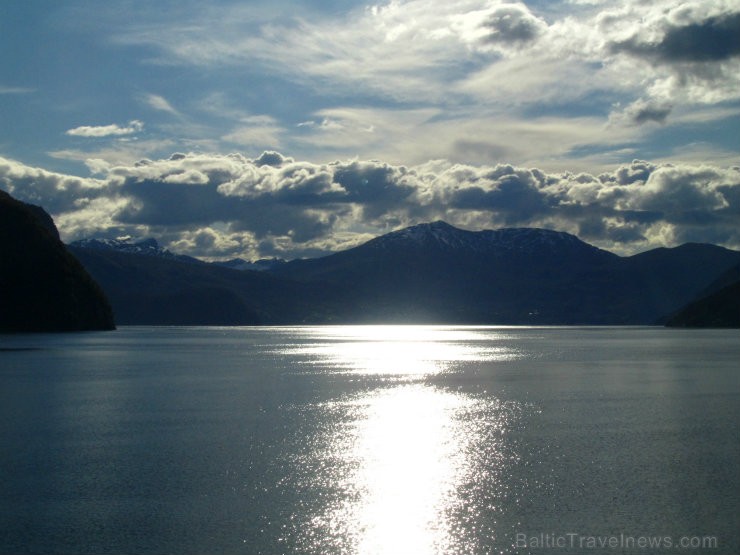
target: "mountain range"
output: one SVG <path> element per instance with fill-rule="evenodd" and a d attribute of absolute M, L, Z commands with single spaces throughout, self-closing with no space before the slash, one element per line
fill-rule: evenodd
<path fill-rule="evenodd" d="M 624 258 L 593 246 L 570 234 L 542 229 L 514 228 L 469 232 L 440 221 L 415 226 L 381 236 L 354 248 L 319 258 L 269 262 L 262 265 L 231 263 L 235 267 L 260 269 L 229 269 L 229 263 L 213 264 L 170 253 L 150 241 L 132 250 L 129 245 L 75 243 L 69 248 L 102 287 L 111 301 L 119 324 L 220 324 L 227 325 L 364 323 L 551 324 L 655 324 L 664 321 L 695 300 L 720 276 L 740 264 L 740 253 L 713 245 L 689 243 L 675 248 L 660 248 Z"/>

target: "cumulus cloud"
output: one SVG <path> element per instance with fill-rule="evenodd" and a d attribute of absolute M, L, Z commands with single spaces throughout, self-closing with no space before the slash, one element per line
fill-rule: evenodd
<path fill-rule="evenodd" d="M 691 1 L 678 4 L 663 2 L 636 5 L 630 4 L 621 11 L 606 11 L 601 14 L 599 22 L 604 33 L 604 58 L 611 61 L 612 67 L 621 67 L 620 74 L 626 76 L 632 70 L 636 86 L 647 86 L 644 92 L 655 98 L 674 103 L 701 103 L 708 104 L 740 98 L 738 73 L 740 69 L 740 11 L 729 2 L 717 0 L 704 2 Z"/>
<path fill-rule="evenodd" d="M 191 230 L 187 230 L 176 234 L 172 234 L 171 238 L 166 236 L 162 238 L 174 252 L 187 254 L 192 253 L 201 253 L 205 252 L 216 253 L 221 257 L 245 257 L 253 259 L 259 257 L 259 244 L 251 235 L 237 232 L 232 232 L 214 227 L 207 226 Z"/>
<path fill-rule="evenodd" d="M 126 127 L 115 124 L 100 126 L 81 126 L 69 130 L 64 134 L 71 136 L 97 138 L 113 136 L 118 136 L 131 135 L 139 132 L 143 130 L 144 126 L 143 122 L 136 120 L 131 120 Z"/>
<path fill-rule="evenodd" d="M 637 160 L 596 176 L 588 173 L 551 172 L 505 164 L 473 166 L 440 160 L 409 167 L 368 160 L 351 160 L 320 164 L 297 160 L 272 151 L 256 156 L 177 153 L 165 159 L 144 159 L 132 165 L 96 166 L 100 178 L 83 178 L 56 173 L 0 158 L 0 186 L 18 198 L 42 205 L 54 215 L 64 238 L 70 240 L 92 235 L 153 235 L 175 250 L 205 257 L 312 256 L 351 246 L 374 235 L 407 225 L 439 219 L 465 227 L 537 226 L 572 232 L 597 245 L 620 252 L 630 252 L 683 241 L 711 241 L 738 248 L 740 241 L 737 219 L 740 214 L 740 168 L 679 164 L 659 164 Z"/>
<path fill-rule="evenodd" d="M 482 26 L 486 32 L 484 42 L 495 44 L 512 44 L 519 45 L 531 42 L 544 32 L 547 26 L 543 20 L 534 16 L 524 4 L 506 4 L 494 7 L 483 23 Z"/>
<path fill-rule="evenodd" d="M 638 99 L 622 110 L 617 110 L 611 113 L 609 119 L 611 124 L 640 125 L 651 122 L 655 123 L 664 124 L 673 108 L 670 103 L 652 100 Z"/>
<path fill-rule="evenodd" d="M 714 62 L 740 56 L 740 11 L 706 18 L 700 21 L 679 25 L 667 25 L 662 37 L 654 41 L 645 41 L 638 35 L 625 40 L 612 43 L 611 47 L 614 52 L 622 52 L 664 63 L 689 62 Z"/>
<path fill-rule="evenodd" d="M 86 199 L 109 195 L 111 191 L 109 181 L 68 175 L 50 171 L 40 168 L 28 166 L 17 161 L 0 157 L 0 186 L 12 195 L 24 201 L 42 205 L 51 212 L 58 213 L 71 209 L 75 210 L 75 203 L 82 199 Z"/>

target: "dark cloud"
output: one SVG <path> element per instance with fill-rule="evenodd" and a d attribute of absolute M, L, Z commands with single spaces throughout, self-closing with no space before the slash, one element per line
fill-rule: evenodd
<path fill-rule="evenodd" d="M 632 105 L 626 110 L 624 115 L 628 118 L 629 122 L 636 125 L 640 125 L 648 122 L 665 123 L 668 116 L 672 110 L 672 106 L 666 103 L 648 102 L 637 102 Z"/>
<path fill-rule="evenodd" d="M 612 43 L 611 50 L 615 53 L 624 53 L 666 63 L 683 62 L 713 62 L 726 60 L 740 55 L 740 12 L 709 18 L 701 22 L 680 26 L 669 26 L 659 42 L 645 42 L 638 36 L 619 42 Z"/>
<path fill-rule="evenodd" d="M 615 243 L 627 244 L 644 241 L 645 237 L 642 233 L 639 226 L 633 224 L 609 225 L 603 218 L 591 216 L 580 222 L 578 226 L 578 236 L 585 240 L 602 240 L 607 239 Z"/>
<path fill-rule="evenodd" d="M 628 185 L 637 182 L 646 182 L 657 166 L 646 161 L 640 160 L 635 160 L 628 165 L 621 166 L 614 172 L 610 174 L 603 174 L 599 176 L 600 180 L 605 183 L 611 182 L 615 182 L 621 185 Z"/>
<path fill-rule="evenodd" d="M 727 204 L 722 210 L 725 213 L 730 214 L 737 218 L 740 222 L 740 187 L 728 184 L 726 185 L 719 185 L 716 190 L 720 193 Z M 740 233 L 740 226 L 738 226 L 738 230 Z M 740 172 L 740 167 L 736 170 Z"/>
<path fill-rule="evenodd" d="M 279 153 L 274 151 L 265 151 L 258 158 L 254 160 L 255 166 L 262 166 L 266 165 L 276 167 L 278 167 L 287 162 L 293 162 L 293 158 L 287 158 L 283 156 Z"/>
<path fill-rule="evenodd" d="M 504 223 L 508 225 L 513 225 L 530 221 L 537 215 L 546 212 L 548 207 L 548 196 L 536 187 L 536 182 L 532 174 L 517 175 L 511 167 L 503 166 L 487 175 L 493 180 L 487 182 L 485 186 L 475 185 L 457 190 L 451 195 L 450 206 L 461 209 L 486 210 L 494 211 L 500 214 Z M 499 174 L 508 169 L 512 172 L 504 175 Z"/>
<path fill-rule="evenodd" d="M 618 212 L 614 211 L 613 215 L 618 214 L 621 220 L 625 222 L 632 223 L 639 225 L 649 225 L 657 223 L 665 219 L 665 213 L 662 211 L 642 208 L 635 210 L 619 210 Z"/>
<path fill-rule="evenodd" d="M 333 178 L 347 193 L 346 200 L 362 206 L 365 216 L 375 218 L 403 203 L 414 194 L 416 177 L 410 174 L 405 167 L 396 167 L 377 162 L 365 162 L 355 161 L 348 164 L 338 164 L 334 166 Z"/>
<path fill-rule="evenodd" d="M 630 199 L 630 204 L 634 207 L 643 210 L 661 211 L 667 214 L 694 212 L 698 210 L 708 213 L 720 210 L 726 206 L 726 200 L 724 196 L 712 182 L 716 180 L 716 172 L 708 168 L 686 168 L 670 166 L 664 166 L 658 170 L 654 171 L 647 182 L 636 190 Z"/>
<path fill-rule="evenodd" d="M 484 42 L 495 44 L 512 44 L 517 45 L 532 42 L 542 33 L 546 25 L 532 14 L 525 6 L 516 4 L 497 6 L 482 25 L 488 32 Z"/>
<path fill-rule="evenodd" d="M 279 254 L 275 246 L 281 244 L 276 238 L 283 238 L 283 255 L 285 251 L 285 241 L 289 242 L 291 249 L 300 251 L 304 249 L 303 244 L 324 237 L 331 233 L 338 219 L 346 212 L 340 208 L 335 211 L 326 212 L 306 210 L 284 205 L 263 201 L 241 205 L 240 217 L 230 221 L 229 229 L 233 232 L 247 232 L 267 244 L 271 245 L 271 250 L 260 254 L 265 255 Z"/>
<path fill-rule="evenodd" d="M 346 202 L 347 193 L 336 185 L 332 174 L 326 168 L 309 164 L 303 164 L 297 163 L 283 168 L 275 174 L 271 193 L 278 202 L 286 204 L 309 206 L 319 206 L 336 203 Z"/>
<path fill-rule="evenodd" d="M 120 194 L 132 200 L 125 209 L 120 212 L 119 219 L 122 223 L 182 227 L 202 225 L 219 221 L 230 221 L 242 217 L 239 204 L 216 193 L 213 187 L 199 187 L 153 180 L 136 181 L 129 178 L 120 189 Z"/>
<path fill-rule="evenodd" d="M 101 234 L 153 235 L 168 242 L 173 250 L 199 256 L 284 256 L 314 255 L 352 246 L 374 233 L 439 218 L 466 227 L 534 226 L 578 233 L 582 238 L 608 248 L 629 250 L 672 243 L 677 236 L 689 241 L 718 236 L 729 247 L 740 247 L 737 222 L 740 211 L 740 168 L 660 164 L 637 160 L 596 176 L 586 173 L 552 173 L 504 164 L 493 166 L 471 166 L 438 161 L 410 168 L 373 161 L 352 161 L 321 164 L 293 160 L 276 153 L 267 153 L 253 160 L 240 155 L 184 155 L 109 168 L 103 179 L 82 178 L 49 172 L 0 158 L 0 186 L 18 198 L 45 206 L 54 216 L 66 241 Z"/>

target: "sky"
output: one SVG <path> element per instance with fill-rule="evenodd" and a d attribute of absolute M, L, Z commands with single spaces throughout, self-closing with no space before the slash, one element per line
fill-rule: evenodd
<path fill-rule="evenodd" d="M 170 250 L 207 259 L 316 256 L 347 248 L 397 228 L 441 219 L 461 228 L 540 227 L 573 233 L 587 242 L 623 255 L 688 242 L 711 242 L 740 250 L 740 6 L 736 0 L 652 1 L 563 0 L 519 2 L 492 0 L 325 0 L 179 1 L 4 0 L 0 6 L 0 189 L 51 212 L 65 242 L 88 237 L 153 237 Z"/>

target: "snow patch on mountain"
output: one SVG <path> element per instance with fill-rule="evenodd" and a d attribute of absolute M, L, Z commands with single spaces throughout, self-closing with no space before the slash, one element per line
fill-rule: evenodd
<path fill-rule="evenodd" d="M 213 261 L 211 264 L 238 270 L 267 271 L 271 270 L 286 263 L 285 259 L 275 258 L 269 258 L 250 261 L 240 258 L 220 261 Z"/>
<path fill-rule="evenodd" d="M 103 238 L 89 238 L 76 241 L 70 244 L 71 247 L 98 250 L 107 250 L 132 254 L 157 257 L 178 260 L 195 263 L 200 263 L 200 260 L 188 256 L 175 254 L 159 245 L 156 239 L 152 238 L 139 239 L 135 239 L 129 236 L 124 236 L 113 239 Z"/>
<path fill-rule="evenodd" d="M 70 244 L 71 247 L 98 250 L 105 250 L 177 260 L 190 263 L 203 264 L 208 262 L 186 255 L 176 254 L 160 246 L 155 238 L 135 239 L 129 236 L 124 236 L 113 239 L 105 238 L 89 238 L 76 241 Z M 238 258 L 228 260 L 214 261 L 207 263 L 209 264 L 238 270 L 267 271 L 286 263 L 285 259 L 275 258 L 268 258 L 251 261 Z"/>
<path fill-rule="evenodd" d="M 377 249 L 410 248 L 433 248 L 449 251 L 462 251 L 484 253 L 515 251 L 522 254 L 529 254 L 553 252 L 582 251 L 588 250 L 612 255 L 582 241 L 569 233 L 537 228 L 503 228 L 494 230 L 472 231 L 463 230 L 441 221 L 430 223 L 420 224 L 381 236 L 368 242 L 367 245 Z"/>

